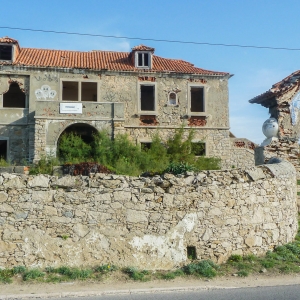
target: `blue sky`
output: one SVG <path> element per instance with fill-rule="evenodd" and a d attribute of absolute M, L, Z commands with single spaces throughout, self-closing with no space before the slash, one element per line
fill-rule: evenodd
<path fill-rule="evenodd" d="M 274 0 L 160 0 L 143 1 L 135 0 L 54 0 L 50 1 L 20 0 L 9 6 L 7 1 L 0 0 L 0 4 L 6 9 L 0 11 L 0 26 L 27 28 L 109 35 L 214 43 L 300 48 L 300 41 L 296 39 L 300 23 L 299 13 L 300 0 L 288 0 L 284 1 Z M 228 72 L 235 75 L 229 80 L 230 122 L 231 130 L 237 137 L 246 137 L 257 143 L 261 143 L 264 137 L 261 131 L 262 124 L 269 116 L 267 109 L 259 105 L 249 104 L 248 100 L 268 90 L 272 85 L 298 69 L 300 51 L 271 50 L 200 45 L 93 37 L 23 31 L 0 28 L 0 36 L 9 36 L 19 40 L 21 47 L 79 50 L 83 51 L 98 50 L 128 51 L 134 46 L 142 43 L 156 48 L 156 54 L 163 57 L 184 59 L 202 68 Z"/>

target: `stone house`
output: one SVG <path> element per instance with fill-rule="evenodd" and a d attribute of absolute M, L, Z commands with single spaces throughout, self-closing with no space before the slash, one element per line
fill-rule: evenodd
<path fill-rule="evenodd" d="M 269 90 L 262 94 L 255 97 L 248 102 L 252 103 L 259 104 L 269 109 L 270 117 L 276 119 L 278 123 L 278 139 L 273 141 L 268 145 L 264 147 L 265 156 L 267 160 L 271 156 L 277 156 L 291 161 L 298 170 L 299 168 L 299 146 L 298 142 L 300 137 L 300 124 L 299 120 L 300 100 L 300 71 L 296 71 L 272 86 Z"/>
<path fill-rule="evenodd" d="M 90 140 L 95 131 L 105 129 L 113 136 L 119 133 L 127 133 L 136 144 L 151 143 L 152 135 L 158 131 L 164 140 L 173 133 L 175 129 L 183 126 L 187 133 L 192 128 L 196 131 L 194 143 L 204 143 L 205 155 L 222 157 L 223 167 L 230 167 L 234 160 L 229 130 L 228 85 L 229 73 L 201 69 L 188 62 L 178 59 L 169 59 L 155 55 L 155 49 L 144 45 L 135 46 L 131 52 L 95 51 L 86 52 L 27 48 L 21 48 L 17 40 L 8 37 L 0 38 L 0 156 L 19 164 L 25 159 L 30 162 L 38 159 L 45 154 L 56 154 L 60 136 L 65 132 L 76 132 L 86 140 Z"/>

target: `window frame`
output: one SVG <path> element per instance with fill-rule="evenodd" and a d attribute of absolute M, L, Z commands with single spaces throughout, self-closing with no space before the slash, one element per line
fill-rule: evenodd
<path fill-rule="evenodd" d="M 207 116 L 207 87 L 203 85 L 196 83 L 188 83 L 187 91 L 188 93 L 188 116 Z M 203 112 L 192 112 L 191 109 L 191 90 L 193 87 L 196 88 L 202 88 L 203 90 Z"/>
<path fill-rule="evenodd" d="M 138 115 L 157 115 L 157 107 L 158 103 L 157 99 L 158 97 L 157 86 L 156 82 L 148 82 L 142 81 L 144 82 L 138 82 L 137 86 L 138 110 Z M 154 86 L 154 110 L 152 111 L 146 110 L 142 110 L 141 107 L 141 86 Z"/>
<path fill-rule="evenodd" d="M 29 106 L 29 96 L 25 93 L 24 92 L 25 96 L 25 107 L 7 107 L 3 106 L 4 97 L 3 97 L 5 93 L 1 94 L 0 95 L 0 108 L 1 110 L 6 109 L 21 110 L 25 111 L 23 110 L 28 110 Z"/>
<path fill-rule="evenodd" d="M 152 53 L 149 51 L 136 51 L 135 54 L 135 67 L 141 69 L 151 69 L 152 63 Z M 143 63 L 140 67 L 139 64 L 139 54 L 143 54 L 143 58 L 142 59 Z M 144 59 L 146 53 L 148 56 L 148 65 L 145 65 L 144 63 Z"/>
<path fill-rule="evenodd" d="M 207 148 L 207 142 L 202 140 L 196 139 L 194 140 L 192 140 L 191 143 L 193 144 L 197 144 L 199 143 L 204 144 L 204 155 L 194 155 L 197 157 L 206 157 L 208 155 Z"/>
<path fill-rule="evenodd" d="M 69 78 L 63 79 L 65 78 L 61 78 L 60 81 L 60 101 L 67 102 L 75 102 L 92 103 L 99 102 L 100 100 L 100 81 L 98 80 L 89 80 L 83 79 Z M 84 83 L 87 82 L 96 83 L 97 85 L 97 97 L 96 101 L 82 101 L 82 83 Z M 76 100 L 63 100 L 63 82 L 77 82 L 78 84 L 78 99 Z"/>

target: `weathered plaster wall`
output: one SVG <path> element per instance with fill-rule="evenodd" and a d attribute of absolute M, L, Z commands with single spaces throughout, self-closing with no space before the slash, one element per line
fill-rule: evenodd
<path fill-rule="evenodd" d="M 124 176 L 97 174 L 87 177 L 74 177 L 68 176 L 60 178 L 43 175 L 36 176 L 14 175 L 5 173 L 0 175 L 0 267 L 9 267 L 17 265 L 38 266 L 80 265 L 84 266 L 111 263 L 121 266 L 135 266 L 147 269 L 169 269 L 187 263 L 186 246 L 195 246 L 198 259 L 212 259 L 221 263 L 232 254 L 262 254 L 276 245 L 292 241 L 297 231 L 296 186 L 295 168 L 288 161 L 277 164 L 249 168 L 224 171 L 208 171 L 197 174 L 189 173 L 185 176 L 175 176 L 168 174 L 151 178 L 136 178 Z"/>

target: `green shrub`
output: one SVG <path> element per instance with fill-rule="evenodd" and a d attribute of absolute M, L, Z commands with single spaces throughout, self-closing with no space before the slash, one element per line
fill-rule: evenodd
<path fill-rule="evenodd" d="M 245 270 L 241 270 L 236 274 L 240 277 L 247 277 L 249 274 L 249 272 Z"/>
<path fill-rule="evenodd" d="M 37 279 L 45 276 L 45 273 L 42 272 L 38 269 L 33 269 L 28 271 L 27 270 L 24 274 L 23 272 L 23 280 L 25 281 Z"/>
<path fill-rule="evenodd" d="M 29 170 L 29 174 L 33 175 L 42 174 L 47 174 L 52 175 L 53 170 L 53 166 L 55 166 L 59 165 L 59 163 L 58 159 L 53 157 L 54 156 L 43 156 L 38 162 L 38 163 L 31 165 Z"/>
<path fill-rule="evenodd" d="M 13 267 L 13 274 L 22 274 L 26 272 L 27 270 L 28 269 L 24 266 L 17 266 Z"/>
<path fill-rule="evenodd" d="M 11 283 L 12 281 L 11 277 L 12 278 L 14 274 L 12 269 L 4 269 L 0 270 L 0 283 Z"/>
<path fill-rule="evenodd" d="M 102 265 L 95 268 L 95 271 L 103 274 L 106 273 L 112 272 L 117 270 L 118 268 L 114 265 L 108 264 L 104 264 L 106 265 Z"/>
<path fill-rule="evenodd" d="M 149 275 L 149 271 L 145 270 L 140 271 L 137 269 L 133 267 L 129 267 L 124 269 L 123 268 L 123 272 L 129 275 L 130 278 L 137 281 L 147 281 L 151 278 L 145 276 L 148 275 Z"/>
<path fill-rule="evenodd" d="M 243 257 L 240 255 L 235 254 L 231 255 L 228 259 L 229 264 L 230 263 L 235 262 L 239 262 L 243 261 Z"/>
<path fill-rule="evenodd" d="M 203 260 L 196 263 L 192 263 L 187 265 L 184 267 L 183 268 L 184 273 L 190 275 L 196 275 L 205 277 L 210 278 L 215 277 L 217 274 L 217 269 L 219 268 L 216 264 L 209 260 Z"/>
<path fill-rule="evenodd" d="M 165 172 L 167 173 L 171 173 L 176 175 L 181 174 L 183 174 L 187 172 L 188 171 L 193 171 L 196 169 L 193 166 L 188 164 L 189 163 L 179 162 L 171 162 L 167 168 L 166 168 Z"/>
<path fill-rule="evenodd" d="M 10 163 L 6 161 L 3 157 L 0 157 L 0 167 L 6 167 L 10 166 Z"/>
<path fill-rule="evenodd" d="M 83 141 L 83 139 L 78 135 L 72 132 L 70 133 L 66 133 L 62 135 L 59 141 L 58 150 L 58 155 L 59 157 L 63 162 L 76 163 L 87 161 L 91 161 L 92 151 L 92 146 L 89 144 Z"/>

